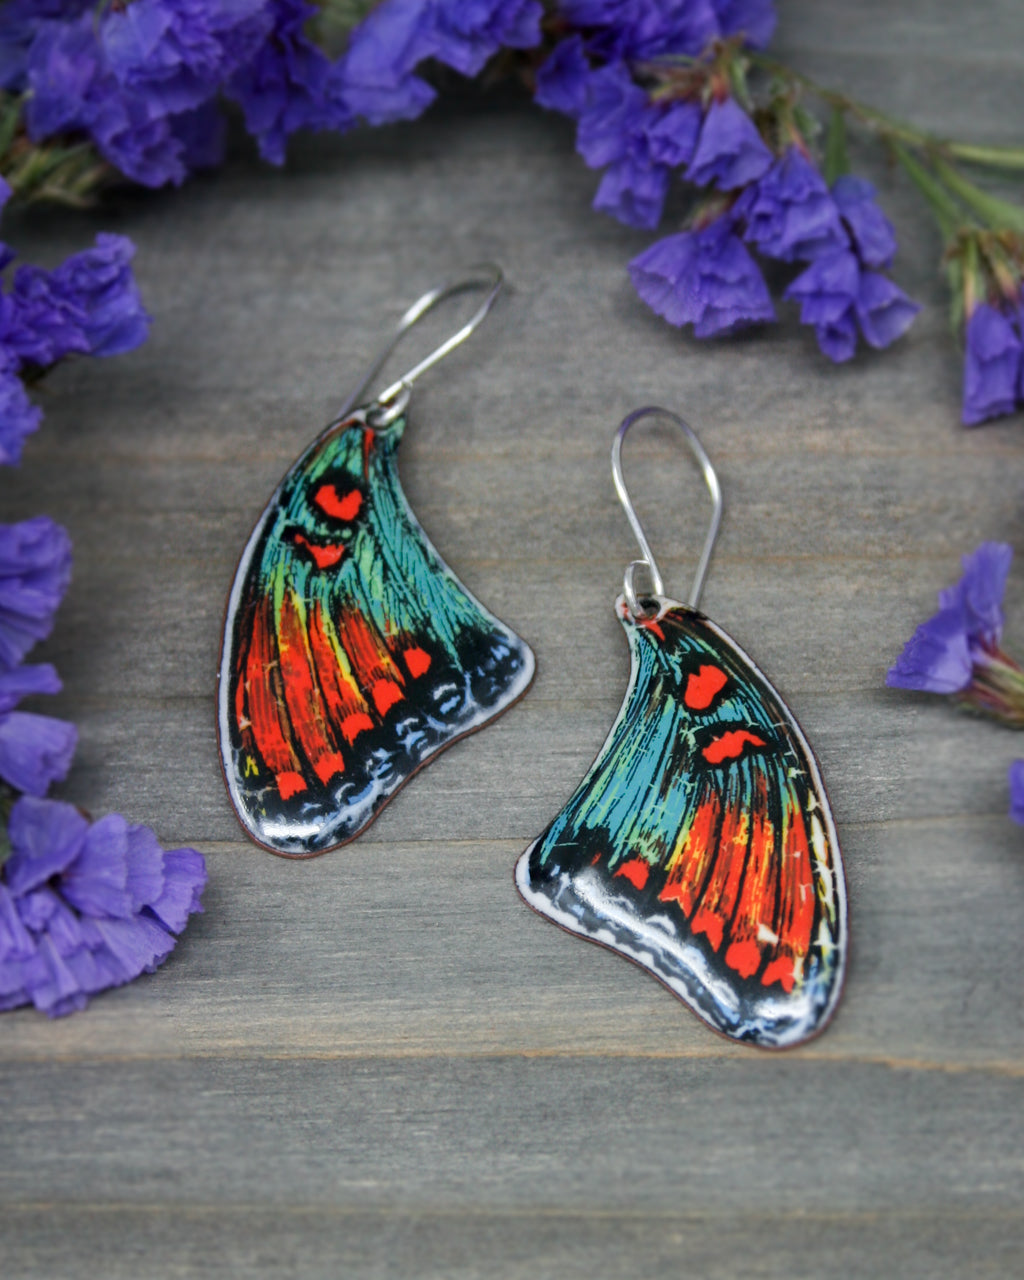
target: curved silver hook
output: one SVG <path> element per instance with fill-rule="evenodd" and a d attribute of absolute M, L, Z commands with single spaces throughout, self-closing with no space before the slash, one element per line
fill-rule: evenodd
<path fill-rule="evenodd" d="M 687 603 L 692 608 L 696 608 L 700 599 L 721 520 L 723 505 L 721 491 L 716 473 L 697 435 L 683 419 L 672 411 L 656 406 L 649 406 L 637 410 L 627 416 L 619 426 L 612 447 L 612 471 L 615 488 L 641 550 L 642 559 L 628 564 L 624 578 L 624 592 L 629 608 L 635 617 L 643 614 L 634 584 L 635 573 L 638 568 L 646 568 L 649 573 L 654 594 L 660 597 L 664 595 L 663 581 L 653 554 L 628 493 L 623 476 L 621 456 L 623 440 L 629 430 L 637 421 L 650 416 L 661 416 L 675 423 L 682 431 L 699 465 L 713 502 L 713 513 L 700 560 Z"/>
<path fill-rule="evenodd" d="M 376 425 L 385 426 L 399 416 L 406 406 L 412 386 L 419 377 L 470 336 L 486 316 L 503 286 L 504 278 L 501 268 L 493 263 L 482 263 L 470 268 L 467 275 L 444 283 L 426 293 L 407 310 L 399 321 L 394 334 L 372 363 L 366 375 L 345 402 L 335 421 L 342 421 L 354 407 L 361 402 L 366 390 L 377 376 L 405 334 L 422 318 L 442 302 L 461 293 L 476 289 L 486 289 L 487 293 L 479 308 L 461 328 L 411 369 L 386 388 L 373 402 L 382 411 L 377 414 Z"/>

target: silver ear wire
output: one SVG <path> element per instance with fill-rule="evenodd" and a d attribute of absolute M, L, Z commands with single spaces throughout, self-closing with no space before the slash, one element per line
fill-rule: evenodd
<path fill-rule="evenodd" d="M 469 274 L 443 284 L 427 292 L 410 307 L 400 319 L 393 336 L 372 363 L 370 368 L 339 412 L 335 422 L 343 420 L 355 406 L 363 402 L 364 395 L 406 333 L 422 318 L 445 300 L 470 290 L 485 289 L 487 293 L 478 309 L 461 328 L 433 351 L 373 399 L 375 418 L 371 425 L 382 427 L 395 420 L 404 411 L 413 385 L 418 378 L 471 335 L 489 312 L 504 283 L 503 271 L 494 263 L 483 263 L 469 269 Z"/>
<path fill-rule="evenodd" d="M 624 577 L 624 592 L 628 606 L 634 618 L 645 614 L 635 587 L 635 572 L 642 567 L 649 573 L 654 596 L 664 597 L 663 580 L 643 529 L 630 498 L 624 481 L 621 456 L 624 437 L 634 424 L 644 418 L 654 416 L 664 417 L 679 427 L 699 465 L 713 502 L 713 512 L 700 560 L 687 603 L 692 608 L 696 608 L 700 599 L 721 520 L 723 505 L 721 491 L 716 473 L 696 433 L 679 415 L 661 407 L 649 406 L 637 410 L 627 416 L 618 427 L 612 448 L 612 474 L 615 487 L 641 551 L 642 558 L 628 564 Z"/>

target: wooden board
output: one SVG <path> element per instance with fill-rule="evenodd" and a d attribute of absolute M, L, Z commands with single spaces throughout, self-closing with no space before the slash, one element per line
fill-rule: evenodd
<path fill-rule="evenodd" d="M 4 236 L 29 260 L 52 262 L 106 228 L 131 235 L 154 333 L 132 357 L 66 366 L 46 384 L 46 421 L 19 471 L 0 476 L 6 519 L 47 511 L 71 529 L 76 574 L 54 636 L 38 655 L 59 665 L 66 691 L 46 706 L 80 724 L 82 747 L 63 794 L 99 814 L 114 808 L 209 856 L 207 905 L 162 970 L 58 1023 L 21 1011 L 0 1022 L 0 1271 L 4 1278 L 184 1276 L 414 1277 L 1004 1277 L 1019 1274 L 1024 1234 L 1024 993 L 1019 940 L 1024 913 L 1024 832 L 1007 820 L 1006 768 L 1024 741 L 937 702 L 884 689 L 885 668 L 979 540 L 1008 539 L 1023 554 L 1021 416 L 969 433 L 958 426 L 959 357 L 947 334 L 937 241 L 898 175 L 865 160 L 901 235 L 895 277 L 926 309 L 895 350 L 832 367 L 786 305 L 774 330 L 704 345 L 666 328 L 632 294 L 624 264 L 651 240 L 589 211 L 596 178 L 574 157 L 570 126 L 510 97 L 466 99 L 411 125 L 299 143 L 284 173 L 259 165 L 244 148 L 224 171 L 174 192 L 127 193 L 96 214 L 37 213 L 4 222 Z M 853 946 L 845 1000 L 829 1032 L 803 1050 L 772 1058 L 721 1041 L 640 971 L 545 924 L 512 890 L 513 861 L 569 794 L 603 739 L 623 693 L 627 649 L 611 606 L 633 545 L 611 487 L 607 453 L 619 418 L 647 401 L 679 409 L 700 431 L 725 486 L 726 518 L 704 602 L 785 693 L 818 752 L 835 808 L 848 871 Z M 339 402 L 402 309 L 441 277 L 483 257 L 501 261 L 511 287 L 476 337 L 417 387 L 401 462 L 408 497 L 438 547 L 470 588 L 535 647 L 538 679 L 524 703 L 426 768 L 355 845 L 302 865 L 271 858 L 244 840 L 224 796 L 215 749 L 214 688 L 223 602 L 241 546 L 274 483 Z M 922 124 L 987 140 L 1020 141 L 1022 63 L 1016 6 L 987 0 L 967 22 L 955 6 L 786 2 L 780 5 L 779 53 Z M 671 592 L 686 592 L 707 517 L 699 482 L 675 440 L 655 429 L 628 444 L 626 464 Z M 1010 575 L 1008 644 L 1024 652 L 1024 561 Z"/>

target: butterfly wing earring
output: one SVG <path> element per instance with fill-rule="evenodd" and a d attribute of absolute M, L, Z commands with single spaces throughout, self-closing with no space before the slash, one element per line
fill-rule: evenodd
<path fill-rule="evenodd" d="M 242 554 L 228 600 L 219 673 L 219 729 L 221 757 L 229 794 L 243 826 L 256 842 L 274 853 L 296 857 L 315 856 L 358 836 L 410 776 L 443 748 L 488 722 L 525 693 L 535 669 L 528 645 L 479 603 L 440 557 L 409 507 L 399 481 L 396 453 L 405 428 L 410 391 L 419 376 L 470 335 L 488 312 L 503 283 L 500 269 L 490 268 L 426 294 L 404 314 L 395 335 L 339 416 L 323 430 L 287 472 L 259 519 Z M 425 314 L 454 294 L 485 288 L 482 306 L 458 332 L 374 399 L 355 407 L 403 334 Z"/>
<path fill-rule="evenodd" d="M 819 1032 L 836 1007 L 842 983 L 847 935 L 845 882 L 836 833 L 817 763 L 800 727 L 776 690 L 737 644 L 697 608 L 721 517 L 719 481 L 699 440 L 683 420 L 665 410 L 646 407 L 626 417 L 616 436 L 612 452 L 613 478 L 644 558 L 629 564 L 616 610 L 630 643 L 631 671 L 625 699 L 599 755 L 567 805 L 516 863 L 516 886 L 528 905 L 568 930 L 619 952 L 651 972 L 719 1033 L 763 1047 L 789 1047 Z M 715 509 L 688 605 L 665 597 L 661 576 L 624 484 L 621 463 L 622 441 L 632 424 L 650 415 L 665 416 L 681 428 L 702 469 Z M 638 595 L 636 572 L 648 575 L 651 593 Z"/>

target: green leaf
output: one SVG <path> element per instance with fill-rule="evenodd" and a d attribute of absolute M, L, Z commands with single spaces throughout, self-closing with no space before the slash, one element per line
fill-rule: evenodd
<path fill-rule="evenodd" d="M 837 105 L 831 112 L 826 143 L 824 175 L 830 187 L 838 177 L 849 172 L 845 115 L 845 111 Z"/>

